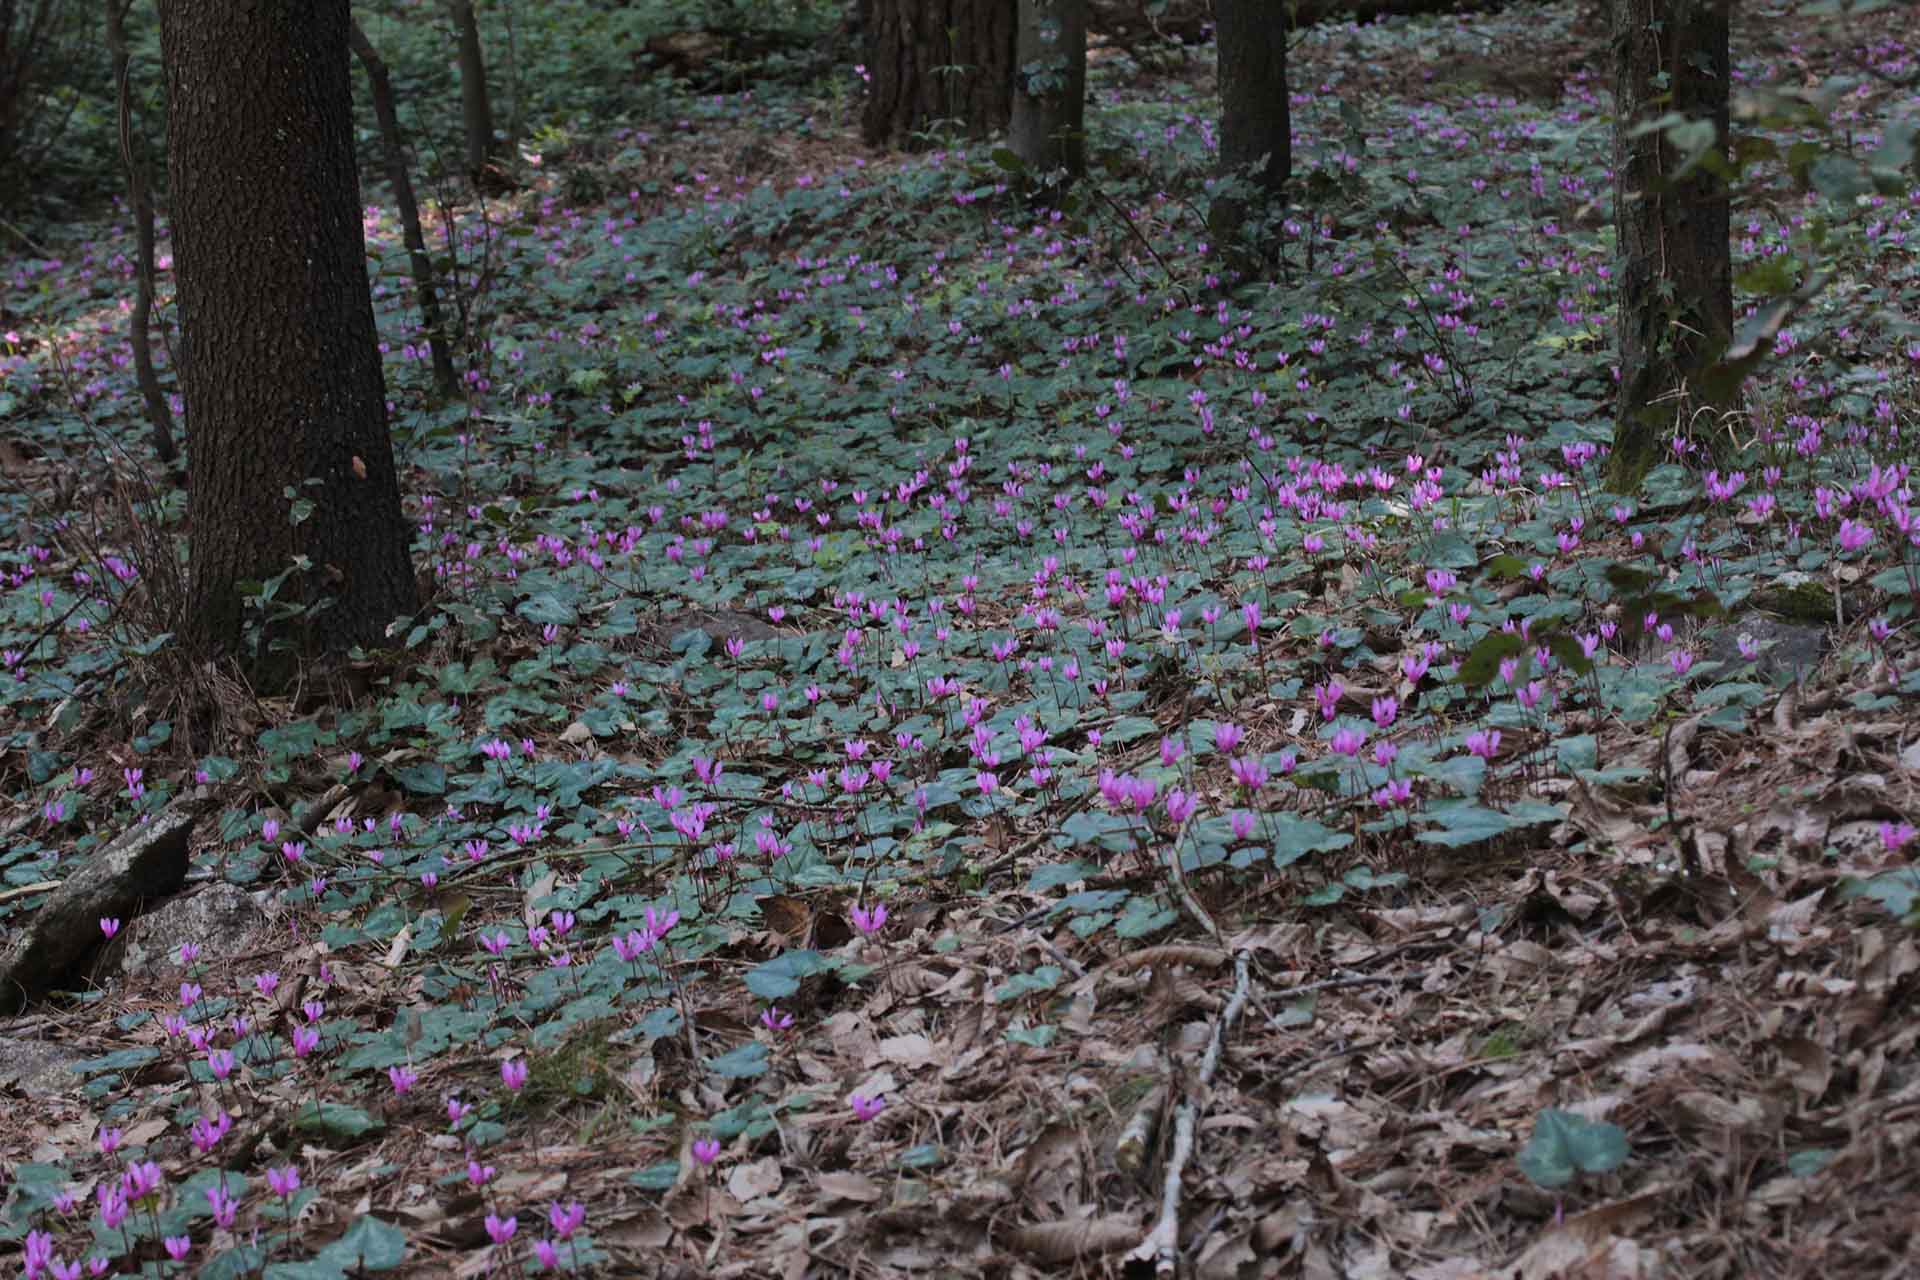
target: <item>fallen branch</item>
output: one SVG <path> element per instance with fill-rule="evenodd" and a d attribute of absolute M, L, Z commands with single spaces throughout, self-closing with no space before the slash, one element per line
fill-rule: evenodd
<path fill-rule="evenodd" d="M 1249 1000 L 1250 962 L 1246 949 L 1234 955 L 1235 986 L 1227 1005 L 1215 1023 L 1198 1071 L 1196 1087 L 1188 1091 L 1176 1109 L 1173 1142 L 1165 1173 L 1160 1213 L 1154 1226 L 1127 1256 L 1127 1261 L 1151 1264 L 1157 1277 L 1173 1277 L 1178 1270 L 1179 1214 L 1184 1168 L 1191 1155 L 1200 1106 L 1199 1098 L 1203 1097 L 1219 1064 L 1226 1036 Z"/>

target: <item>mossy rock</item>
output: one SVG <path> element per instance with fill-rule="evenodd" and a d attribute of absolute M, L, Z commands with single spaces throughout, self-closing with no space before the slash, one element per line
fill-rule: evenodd
<path fill-rule="evenodd" d="M 1750 599 L 1755 607 L 1791 623 L 1818 625 L 1828 622 L 1835 616 L 1834 595 L 1830 586 L 1819 580 L 1809 579 L 1795 584 L 1756 591 Z"/>

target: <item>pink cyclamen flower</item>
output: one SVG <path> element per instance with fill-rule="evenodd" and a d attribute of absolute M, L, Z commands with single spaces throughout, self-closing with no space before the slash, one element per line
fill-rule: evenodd
<path fill-rule="evenodd" d="M 526 1085 L 530 1069 L 524 1059 L 512 1058 L 501 1062 L 500 1072 L 503 1083 L 510 1089 L 517 1091 Z"/>
<path fill-rule="evenodd" d="M 517 1229 L 517 1218 L 512 1216 L 503 1218 L 491 1213 L 485 1217 L 484 1225 L 488 1235 L 496 1245 L 504 1245 L 512 1238 Z"/>
<path fill-rule="evenodd" d="M 269 1188 L 276 1197 L 283 1199 L 289 1198 L 300 1188 L 300 1175 L 297 1165 L 289 1165 L 282 1168 L 267 1168 L 266 1175 Z"/>
<path fill-rule="evenodd" d="M 849 910 L 849 916 L 856 929 L 864 936 L 870 937 L 879 932 L 886 922 L 888 915 L 884 904 L 876 904 L 870 909 L 857 904 Z"/>
<path fill-rule="evenodd" d="M 702 1166 L 711 1166 L 721 1152 L 721 1145 L 718 1140 L 711 1138 L 695 1139 L 690 1146 L 691 1155 Z"/>
<path fill-rule="evenodd" d="M 110 939 L 116 935 L 121 927 L 121 921 L 117 918 L 102 917 L 99 921 L 99 926 L 105 938 Z"/>
<path fill-rule="evenodd" d="M 883 1095 L 868 1096 L 856 1093 L 850 1096 L 848 1101 L 856 1119 L 863 1122 L 870 1120 L 884 1110 L 886 1103 Z"/>
<path fill-rule="evenodd" d="M 584 1206 L 576 1200 L 563 1207 L 557 1203 L 550 1205 L 548 1217 L 550 1227 L 558 1238 L 567 1239 L 583 1224 L 586 1211 Z"/>

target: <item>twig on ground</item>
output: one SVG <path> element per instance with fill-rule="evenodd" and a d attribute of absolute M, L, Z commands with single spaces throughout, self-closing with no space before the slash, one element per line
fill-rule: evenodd
<path fill-rule="evenodd" d="M 1229 1001 L 1215 1023 L 1197 1075 L 1195 1087 L 1187 1092 L 1176 1108 L 1173 1142 L 1165 1173 L 1160 1212 L 1154 1226 L 1126 1258 L 1129 1262 L 1151 1263 L 1158 1278 L 1176 1275 L 1179 1255 L 1179 1213 L 1185 1164 L 1191 1155 L 1201 1101 L 1220 1062 L 1226 1036 L 1248 1002 L 1251 967 L 1248 951 L 1241 950 L 1234 956 L 1235 986 Z"/>

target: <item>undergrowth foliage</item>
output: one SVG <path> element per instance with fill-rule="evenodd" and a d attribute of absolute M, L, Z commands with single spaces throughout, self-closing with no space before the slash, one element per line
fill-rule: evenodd
<path fill-rule="evenodd" d="M 673 1205 L 677 1238 L 704 1247 L 747 1193 L 726 1178 L 803 1126 L 828 1168 L 930 1178 L 959 1136 L 916 1112 L 912 1076 L 819 1056 L 856 1000 L 915 998 L 916 956 L 973 945 L 939 914 L 961 901 L 1046 933 L 1057 957 L 1000 976 L 984 998 L 1009 1063 L 1072 1040 L 1075 967 L 1194 931 L 1195 908 L 1229 930 L 1408 900 L 1441 865 L 1522 861 L 1564 834 L 1577 795 L 1608 787 L 1671 803 L 1673 781 L 1622 752 L 1688 717 L 1729 736 L 1753 730 L 1795 670 L 1746 625 L 1756 606 L 1826 625 L 1857 712 L 1891 712 L 1920 688 L 1907 648 L 1920 539 L 1909 472 L 1920 381 L 1912 286 L 1920 190 L 1831 200 L 1781 167 L 1749 171 L 1734 246 L 1755 314 L 1774 276 L 1839 272 L 1858 286 L 1817 296 L 1749 385 L 1736 471 L 1703 470 L 1684 431 L 1634 499 L 1601 489 L 1613 393 L 1607 101 L 1585 70 L 1547 107 L 1458 83 L 1407 99 L 1361 70 L 1451 49 L 1468 27 L 1316 28 L 1295 71 L 1297 202 L 1279 222 L 1273 283 L 1237 281 L 1204 231 L 1214 103 L 1178 84 L 1138 85 L 1124 58 L 1101 65 L 1089 114 L 1101 196 L 1072 212 L 1023 209 L 987 149 L 881 160 L 841 150 L 809 99 L 785 93 L 691 94 L 598 136 L 577 162 L 542 156 L 520 198 L 445 212 L 441 252 L 485 268 L 461 399 L 437 402 L 392 214 L 367 210 L 395 433 L 430 606 L 328 676 L 340 700 L 255 703 L 224 677 L 225 734 L 176 710 L 179 503 L 84 485 L 75 511 L 14 486 L 4 615 L 8 886 L 43 885 L 196 785 L 212 796 L 193 854 L 199 873 L 254 891 L 273 913 L 257 938 L 179 956 L 177 992 L 106 982 L 70 997 L 117 1046 L 80 1064 L 88 1110 L 13 1169 L 1 1232 L 22 1244 L 29 1272 L 337 1276 L 462 1255 L 469 1272 L 618 1271 L 600 1207 L 537 1175 L 536 1146 L 618 1146 L 622 1194 Z M 21 428 L 15 458 L 47 481 L 95 450 L 95 431 L 142 432 L 119 316 L 132 279 L 119 226 L 4 263 L 23 312 L 0 344 L 0 412 Z M 1621 1131 L 1555 1109 L 1511 1148 L 1543 1186 L 1610 1175 L 1628 1159 Z M 1895 93 L 1869 76 L 1837 101 L 1858 138 L 1888 127 Z M 1898 868 L 1861 887 L 1902 914 L 1920 889 Z M 1798 81 L 1793 65 L 1749 56 L 1743 82 Z M 372 1209 L 323 1215 L 328 1176 Z M 1862 55 L 1890 68 L 1911 55 L 1884 37 Z M 1913 832 L 1890 812 L 1890 853 Z"/>

